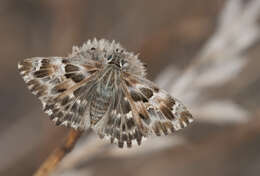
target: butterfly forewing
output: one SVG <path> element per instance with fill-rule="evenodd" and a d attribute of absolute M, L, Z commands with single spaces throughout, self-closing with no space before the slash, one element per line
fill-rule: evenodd
<path fill-rule="evenodd" d="M 88 96 L 91 92 L 89 90 L 94 83 L 95 74 L 94 70 L 98 70 L 95 66 L 88 63 L 79 63 L 77 59 L 73 60 L 73 59 L 59 57 L 55 57 L 45 58 L 38 57 L 26 59 L 19 63 L 18 67 L 21 74 L 28 87 L 41 101 L 43 105 L 43 110 L 48 114 L 51 119 L 55 121 L 57 125 L 61 125 L 70 126 L 77 129 L 84 129 L 89 126 L 89 119 L 84 116 L 86 108 Z M 87 65 L 88 67 L 84 66 Z"/>
<path fill-rule="evenodd" d="M 166 91 L 160 89 L 152 82 L 144 78 L 131 76 L 132 75 L 125 75 L 124 77 L 126 89 L 131 96 L 130 101 L 135 107 L 133 110 L 136 110 L 136 114 L 138 114 L 138 118 L 142 120 L 137 124 L 144 126 L 147 130 L 149 134 L 154 134 L 158 136 L 162 135 L 162 134 L 166 135 L 173 132 L 183 128 L 193 121 L 193 117 L 184 105 L 178 100 L 169 95 Z"/>

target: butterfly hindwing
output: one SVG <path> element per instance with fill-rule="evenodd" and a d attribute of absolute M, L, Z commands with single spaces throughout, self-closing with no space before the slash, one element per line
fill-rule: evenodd
<path fill-rule="evenodd" d="M 140 129 L 138 127 L 137 123 L 134 119 L 132 112 L 132 108 L 130 104 L 129 100 L 126 95 L 122 88 L 120 88 L 111 98 L 109 106 L 105 114 L 102 118 L 96 125 L 92 126 L 93 129 L 98 133 L 101 138 L 105 137 L 110 139 L 112 144 L 113 143 L 117 143 L 120 148 L 122 148 L 126 143 L 127 147 L 131 147 L 134 139 L 137 144 L 141 145 L 142 138 L 144 135 Z"/>

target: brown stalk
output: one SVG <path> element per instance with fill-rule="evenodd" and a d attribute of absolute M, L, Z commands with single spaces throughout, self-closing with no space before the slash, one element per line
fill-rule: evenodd
<path fill-rule="evenodd" d="M 73 149 L 77 141 L 81 135 L 82 133 L 82 131 L 78 131 L 71 129 L 63 145 L 55 149 L 52 154 L 48 157 L 40 167 L 34 174 L 33 176 L 47 176 L 54 171 L 57 167 L 59 163 L 65 156 L 67 154 Z"/>

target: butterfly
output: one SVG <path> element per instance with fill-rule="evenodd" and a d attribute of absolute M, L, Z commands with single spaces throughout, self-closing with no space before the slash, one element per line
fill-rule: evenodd
<path fill-rule="evenodd" d="M 172 133 L 185 127 L 193 121 L 192 115 L 180 101 L 170 95 L 165 91 L 159 88 L 152 82 L 145 78 L 146 74 L 146 68 L 143 63 L 139 60 L 137 55 L 127 51 L 117 42 L 103 39 L 99 40 L 98 39 L 89 40 L 80 47 L 73 47 L 73 52 L 66 57 L 35 57 L 26 59 L 18 63 L 18 68 L 20 73 L 31 92 L 39 98 L 43 105 L 43 109 L 56 124 L 71 127 L 77 130 L 86 130 L 91 128 L 102 138 L 107 138 L 111 140 L 111 143 L 117 143 L 121 149 L 124 145 L 131 147 L 133 142 L 141 145 L 142 139 L 151 135 L 161 136 Z"/>

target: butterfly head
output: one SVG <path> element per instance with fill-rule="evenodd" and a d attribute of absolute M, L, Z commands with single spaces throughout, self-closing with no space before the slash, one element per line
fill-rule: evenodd
<path fill-rule="evenodd" d="M 74 47 L 73 52 L 70 57 L 77 57 L 84 58 L 87 60 L 95 60 L 93 61 L 100 63 L 97 65 L 101 65 L 101 68 L 107 68 L 112 66 L 117 69 L 121 71 L 133 74 L 139 76 L 145 76 L 146 72 L 146 70 L 144 64 L 138 59 L 138 55 L 135 54 L 131 52 L 129 52 L 125 49 L 118 43 L 114 41 L 111 42 L 107 40 L 103 39 L 99 40 L 95 39 L 93 40 L 89 40 L 81 47 Z"/>
<path fill-rule="evenodd" d="M 107 56 L 105 59 L 106 64 L 115 66 L 120 69 L 126 69 L 129 64 L 126 58 L 124 57 L 126 57 L 123 49 L 118 49 L 117 47 L 117 49 Z"/>

